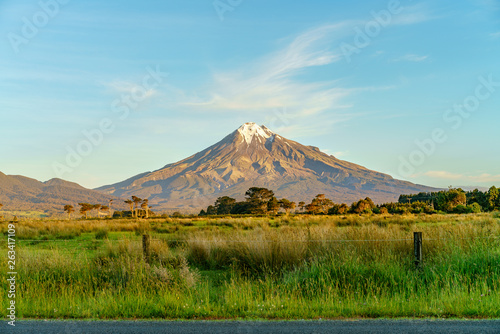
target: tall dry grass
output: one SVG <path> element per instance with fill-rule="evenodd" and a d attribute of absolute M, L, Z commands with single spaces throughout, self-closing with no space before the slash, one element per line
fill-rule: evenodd
<path fill-rule="evenodd" d="M 260 273 L 267 271 L 288 270 L 321 257 L 335 257 L 342 258 L 354 254 L 364 261 L 376 261 L 380 259 L 396 261 L 406 261 L 411 258 L 413 249 L 413 232 L 419 231 L 424 233 L 424 255 L 430 261 L 440 254 L 448 254 L 455 250 L 466 252 L 479 245 L 489 245 L 496 240 L 487 238 L 500 236 L 500 227 L 499 220 L 488 216 L 471 216 L 467 219 L 461 216 L 442 216 L 384 217 L 369 217 L 349 216 L 344 218 L 331 217 L 313 217 L 312 224 L 303 224 L 299 219 L 277 228 L 271 228 L 264 223 L 251 230 L 237 229 L 230 232 L 221 233 L 206 231 L 192 233 L 184 241 L 186 255 L 189 261 L 205 269 L 217 269 L 235 267 L 247 272 Z"/>
<path fill-rule="evenodd" d="M 95 241 L 104 246 L 91 253 L 83 251 L 75 256 L 69 256 L 56 248 L 42 249 L 25 242 L 18 245 L 20 317 L 67 318 L 149 318 L 250 317 L 283 318 L 409 316 L 457 316 L 461 317 L 500 316 L 500 216 L 482 214 L 462 216 L 380 216 L 312 217 L 298 216 L 250 219 L 219 218 L 192 221 L 184 220 L 136 222 L 132 221 L 18 222 L 18 230 L 26 236 L 55 238 L 66 233 L 94 233 L 104 228 L 114 231 L 128 231 L 128 239 Z M 419 270 L 414 269 L 412 251 L 413 231 L 423 231 L 424 266 Z M 150 262 L 145 262 L 141 242 L 135 234 L 152 233 Z M 155 228 L 166 229 L 172 224 L 180 228 L 176 233 L 155 233 Z M 6 280 L 0 286 L 0 300 L 6 301 Z M 69 242 L 78 245 L 80 236 Z M 0 266 L 6 266 L 5 259 L 0 259 Z"/>
<path fill-rule="evenodd" d="M 88 233 L 106 230 L 110 232 L 135 232 L 141 234 L 151 229 L 149 221 L 117 220 L 75 220 L 47 221 L 39 220 L 37 221 L 20 221 L 16 223 L 16 237 L 19 239 L 73 239 L 80 236 L 83 233 Z M 0 233 L 6 233 L 8 223 L 0 223 Z"/>

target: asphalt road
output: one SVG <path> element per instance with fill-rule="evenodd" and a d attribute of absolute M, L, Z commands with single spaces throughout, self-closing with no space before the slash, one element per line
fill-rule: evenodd
<path fill-rule="evenodd" d="M 289 333 L 305 334 L 312 333 L 396 333 L 400 334 L 405 333 L 500 333 L 500 320 L 468 320 L 464 321 L 448 320 L 375 320 L 331 321 L 226 321 L 32 321 L 21 321 L 16 322 L 16 327 L 8 326 L 5 320 L 0 326 L 0 333 L 56 334 L 54 333 L 69 334 L 116 333 L 124 334 L 135 333 L 147 334 L 160 333 L 193 333 L 197 334 L 214 333 L 232 334 L 247 333 L 272 334 Z"/>

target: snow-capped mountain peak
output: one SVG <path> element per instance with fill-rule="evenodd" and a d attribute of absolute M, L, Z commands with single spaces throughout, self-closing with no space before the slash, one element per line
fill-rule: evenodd
<path fill-rule="evenodd" d="M 237 131 L 242 135 L 243 139 L 247 144 L 251 144 L 252 141 L 255 136 L 267 139 L 276 134 L 264 126 L 260 126 L 255 123 L 251 122 L 250 122 L 243 124 Z"/>
<path fill-rule="evenodd" d="M 323 194 L 337 203 L 349 203 L 367 197 L 377 202 L 396 201 L 401 193 L 410 193 L 427 192 L 435 189 L 394 179 L 389 176 L 346 161 L 340 160 L 322 152 L 316 147 L 306 146 L 277 134 L 265 127 L 250 122 L 244 124 L 218 142 L 202 151 L 177 162 L 171 163 L 158 170 L 141 174 L 119 183 L 99 188 L 103 193 L 124 197 L 137 196 L 150 199 L 150 203 L 158 207 L 173 209 L 199 210 L 206 207 L 220 197 L 227 196 L 241 200 L 249 187 L 264 187 L 276 191 L 276 196 L 295 201 L 309 201 L 318 194 Z"/>

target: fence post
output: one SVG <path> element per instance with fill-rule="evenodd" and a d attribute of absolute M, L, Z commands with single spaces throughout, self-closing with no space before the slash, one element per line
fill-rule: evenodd
<path fill-rule="evenodd" d="M 142 238 L 143 244 L 143 252 L 145 260 L 149 263 L 150 257 L 150 238 L 149 234 L 143 234 L 143 240 Z"/>
<path fill-rule="evenodd" d="M 415 266 L 417 269 L 421 266 L 422 262 L 422 232 L 414 232 L 414 260 Z"/>

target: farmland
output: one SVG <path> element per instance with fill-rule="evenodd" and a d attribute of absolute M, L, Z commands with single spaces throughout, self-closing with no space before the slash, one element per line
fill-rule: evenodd
<path fill-rule="evenodd" d="M 452 317 L 485 318 L 500 317 L 500 216 L 496 213 L 460 215 L 364 215 L 324 216 L 295 215 L 274 217 L 166 218 L 158 219 L 24 220 L 15 223 L 18 280 L 16 301 L 18 316 L 24 318 L 125 319 L 289 319 L 407 317 Z M 415 231 L 423 232 L 423 265 L 417 269 L 413 262 L 413 235 Z M 6 254 L 8 221 L 0 224 L 2 235 L 1 249 Z M 3 276 L 0 297 L 3 306 L 7 307 L 7 281 Z M 145 234 L 150 238 L 149 253 L 145 258 L 142 239 Z M 7 256 L 1 256 L 0 266 L 7 269 Z"/>

